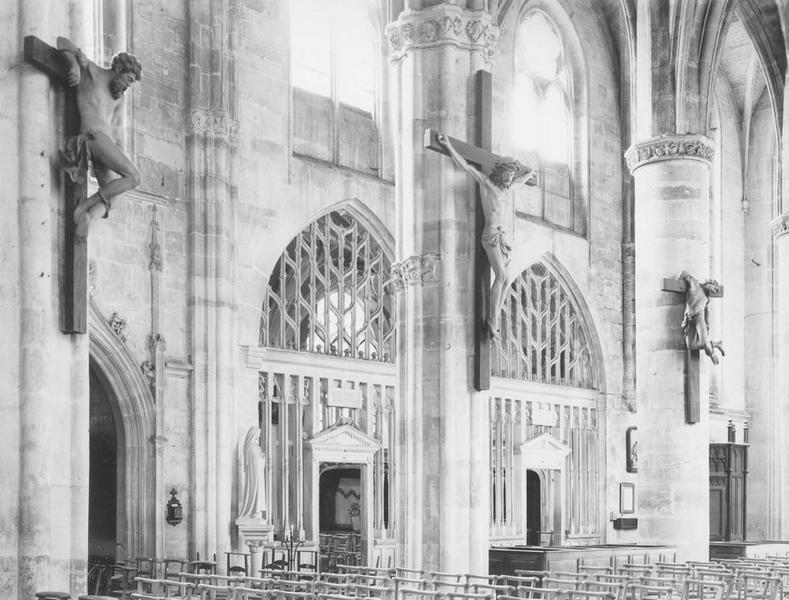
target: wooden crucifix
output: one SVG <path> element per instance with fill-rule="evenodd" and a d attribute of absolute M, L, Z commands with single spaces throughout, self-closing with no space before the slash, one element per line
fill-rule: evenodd
<path fill-rule="evenodd" d="M 114 139 L 113 124 L 122 113 L 122 101 L 125 91 L 142 77 L 142 66 L 134 55 L 124 52 L 114 55 L 111 68 L 103 68 L 91 61 L 68 38 L 58 37 L 56 49 L 32 36 L 26 36 L 24 46 L 24 54 L 27 61 L 50 76 L 58 87 L 68 84 L 65 88 L 64 130 L 66 141 L 60 153 L 60 166 L 69 175 L 65 178 L 64 227 L 64 272 L 62 290 L 61 330 L 65 333 L 87 333 L 87 235 L 92 222 L 107 216 L 116 197 L 140 185 L 140 172 Z M 87 167 L 90 160 L 99 188 L 94 194 L 86 196 Z"/>
<path fill-rule="evenodd" d="M 74 182 L 65 176 L 64 223 L 64 251 L 63 274 L 61 286 L 61 315 L 60 324 L 62 333 L 87 333 L 88 297 L 88 269 L 87 244 L 76 239 L 73 215 L 78 204 L 85 201 L 87 194 L 87 183 Z M 58 50 L 34 36 L 25 36 L 24 41 L 24 57 L 26 61 L 50 76 L 54 86 L 63 91 L 65 96 L 63 120 L 63 128 L 66 139 L 78 134 L 80 130 L 80 115 L 77 104 L 77 89 L 66 84 L 68 70 Z"/>
<path fill-rule="evenodd" d="M 724 355 L 721 342 L 712 342 L 709 337 L 709 299 L 723 297 L 723 286 L 712 280 L 701 282 L 684 270 L 677 279 L 663 279 L 662 291 L 683 294 L 686 306 L 681 326 L 686 347 L 685 356 L 684 390 L 685 402 L 685 419 L 687 424 L 697 423 L 700 419 L 700 350 L 704 350 L 716 366 L 719 362 L 715 349 Z"/>
<path fill-rule="evenodd" d="M 506 278 L 506 263 L 510 249 L 503 230 L 497 221 L 502 218 L 495 197 L 506 193 L 512 183 L 519 181 L 536 186 L 535 172 L 516 161 L 491 153 L 492 135 L 492 78 L 489 72 L 480 69 L 475 76 L 475 114 L 476 120 L 475 145 L 452 138 L 430 129 L 425 130 L 424 147 L 451 157 L 460 164 L 472 166 L 468 171 L 476 180 L 476 235 L 477 242 L 474 265 L 475 294 L 474 311 L 476 320 L 475 341 L 474 388 L 480 391 L 490 389 L 490 376 L 491 366 L 490 345 L 491 337 L 498 334 L 498 313 L 509 282 Z M 497 278 L 491 287 L 491 266 Z M 489 256 L 493 257 L 495 262 L 492 266 Z M 499 305 L 491 308 L 491 303 Z"/>

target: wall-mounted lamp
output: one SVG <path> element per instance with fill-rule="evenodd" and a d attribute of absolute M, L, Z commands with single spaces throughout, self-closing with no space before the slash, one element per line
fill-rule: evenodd
<path fill-rule="evenodd" d="M 167 503 L 167 513 L 166 520 L 170 525 L 175 526 L 182 522 L 183 518 L 183 507 L 181 501 L 176 497 L 177 491 L 175 487 L 170 490 L 171 497 Z"/>

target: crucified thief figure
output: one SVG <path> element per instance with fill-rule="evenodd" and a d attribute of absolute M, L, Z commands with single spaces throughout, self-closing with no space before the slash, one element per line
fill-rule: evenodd
<path fill-rule="evenodd" d="M 134 55 L 123 52 L 114 56 L 110 69 L 101 68 L 91 61 L 68 39 L 58 36 L 57 45 L 68 68 L 67 82 L 71 86 L 77 86 L 77 103 L 81 120 L 80 133 L 67 141 L 61 153 L 61 165 L 73 181 L 83 183 L 89 160 L 99 185 L 98 191 L 76 207 L 73 217 L 76 227 L 76 237 L 80 242 L 86 240 L 91 220 L 107 217 L 113 198 L 140 185 L 140 172 L 113 139 L 112 122 L 119 117 L 123 93 L 133 84 L 141 79 L 142 69 L 139 61 Z"/>
<path fill-rule="evenodd" d="M 493 338 L 499 337 L 500 314 L 504 299 L 504 289 L 509 282 L 507 272 L 512 248 L 504 228 L 508 204 L 506 196 L 511 186 L 516 183 L 524 183 L 536 175 L 533 169 L 518 175 L 523 166 L 515 159 L 497 162 L 489 174 L 484 173 L 466 161 L 457 151 L 445 135 L 439 134 L 437 139 L 446 149 L 455 162 L 475 179 L 481 190 L 481 201 L 485 222 L 481 238 L 481 243 L 489 261 L 494 274 L 494 280 L 490 290 L 489 313 L 485 316 L 487 329 Z"/>
<path fill-rule="evenodd" d="M 701 349 L 707 354 L 715 365 L 719 365 L 719 358 L 715 353 L 715 349 L 719 350 L 722 356 L 726 356 L 721 341 L 712 341 L 709 337 L 710 320 L 709 311 L 710 294 L 718 291 L 718 283 L 714 280 L 708 280 L 702 283 L 686 271 L 682 271 L 679 277 L 686 285 L 686 308 L 681 326 L 685 337 L 687 349 Z"/>

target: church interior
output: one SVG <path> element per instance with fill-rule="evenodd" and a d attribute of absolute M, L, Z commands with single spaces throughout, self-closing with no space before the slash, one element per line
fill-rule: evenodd
<path fill-rule="evenodd" d="M 780 598 L 789 591 L 789 210 L 784 202 L 783 152 L 789 4 L 783 0 L 167 0 L 10 0 L 0 6 L 0 139 L 0 204 L 8 219 L 0 220 L 0 349 L 5 375 L 0 381 L 0 595 L 8 599 L 157 598 L 451 600 L 705 598 Z M 64 172 L 66 142 L 82 143 L 77 180 Z M 112 57 L 126 52 L 142 66 L 130 75 Z M 91 201 L 104 219 L 80 216 Z M 101 82 L 124 76 L 119 92 Z M 85 124 L 98 114 L 107 131 Z"/>

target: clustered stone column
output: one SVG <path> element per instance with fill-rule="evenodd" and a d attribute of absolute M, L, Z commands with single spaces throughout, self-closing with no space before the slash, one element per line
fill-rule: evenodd
<path fill-rule="evenodd" d="M 774 279 L 776 298 L 773 306 L 777 307 L 776 326 L 778 330 L 774 341 L 777 345 L 777 355 L 775 359 L 776 370 L 775 395 L 773 401 L 772 415 L 776 421 L 770 431 L 775 434 L 770 442 L 772 461 L 778 463 L 772 471 L 778 480 L 776 483 L 777 491 L 771 495 L 777 501 L 774 530 L 777 539 L 785 539 L 789 532 L 789 519 L 786 518 L 789 495 L 789 475 L 786 468 L 786 434 L 789 430 L 789 370 L 786 366 L 789 362 L 789 212 L 784 212 L 771 222 L 775 256 Z"/>
<path fill-rule="evenodd" d="M 487 397 L 472 390 L 474 327 L 479 316 L 474 313 L 473 271 L 475 219 L 473 181 L 448 158 L 423 149 L 423 133 L 428 126 L 460 139 L 473 139 L 473 75 L 489 61 L 497 34 L 488 12 L 464 10 L 456 4 L 442 3 L 425 9 L 404 11 L 386 30 L 393 49 L 391 75 L 396 171 L 397 264 L 392 267 L 398 291 L 397 406 L 396 449 L 401 480 L 394 482 L 397 530 L 397 565 L 442 571 L 479 573 L 487 571 L 489 507 L 489 453 Z"/>
<path fill-rule="evenodd" d="M 193 400 L 192 409 L 193 477 L 190 491 L 193 507 L 191 511 L 189 553 L 197 551 L 206 556 L 215 551 L 219 557 L 230 548 L 230 535 L 234 436 L 231 431 L 235 418 L 233 386 L 233 323 L 234 319 L 233 260 L 233 210 L 237 195 L 238 128 L 237 111 L 236 25 L 239 20 L 232 3 L 226 1 L 193 0 L 189 5 L 189 108 L 186 138 L 188 163 L 187 194 L 189 199 L 190 311 L 192 320 Z"/>
<path fill-rule="evenodd" d="M 711 141 L 701 135 L 665 135 L 634 144 L 625 155 L 635 180 L 636 312 L 636 369 L 639 441 L 639 481 L 637 514 L 641 541 L 645 543 L 664 543 L 678 546 L 680 560 L 707 559 L 709 539 L 708 404 L 705 392 L 700 394 L 701 421 L 693 425 L 685 425 L 684 400 L 685 344 L 680 326 L 684 310 L 684 297 L 680 294 L 661 291 L 663 278 L 677 277 L 683 269 L 702 280 L 706 278 L 709 266 L 708 231 L 709 169 L 714 150 Z M 708 360 L 702 355 L 703 366 Z"/>

